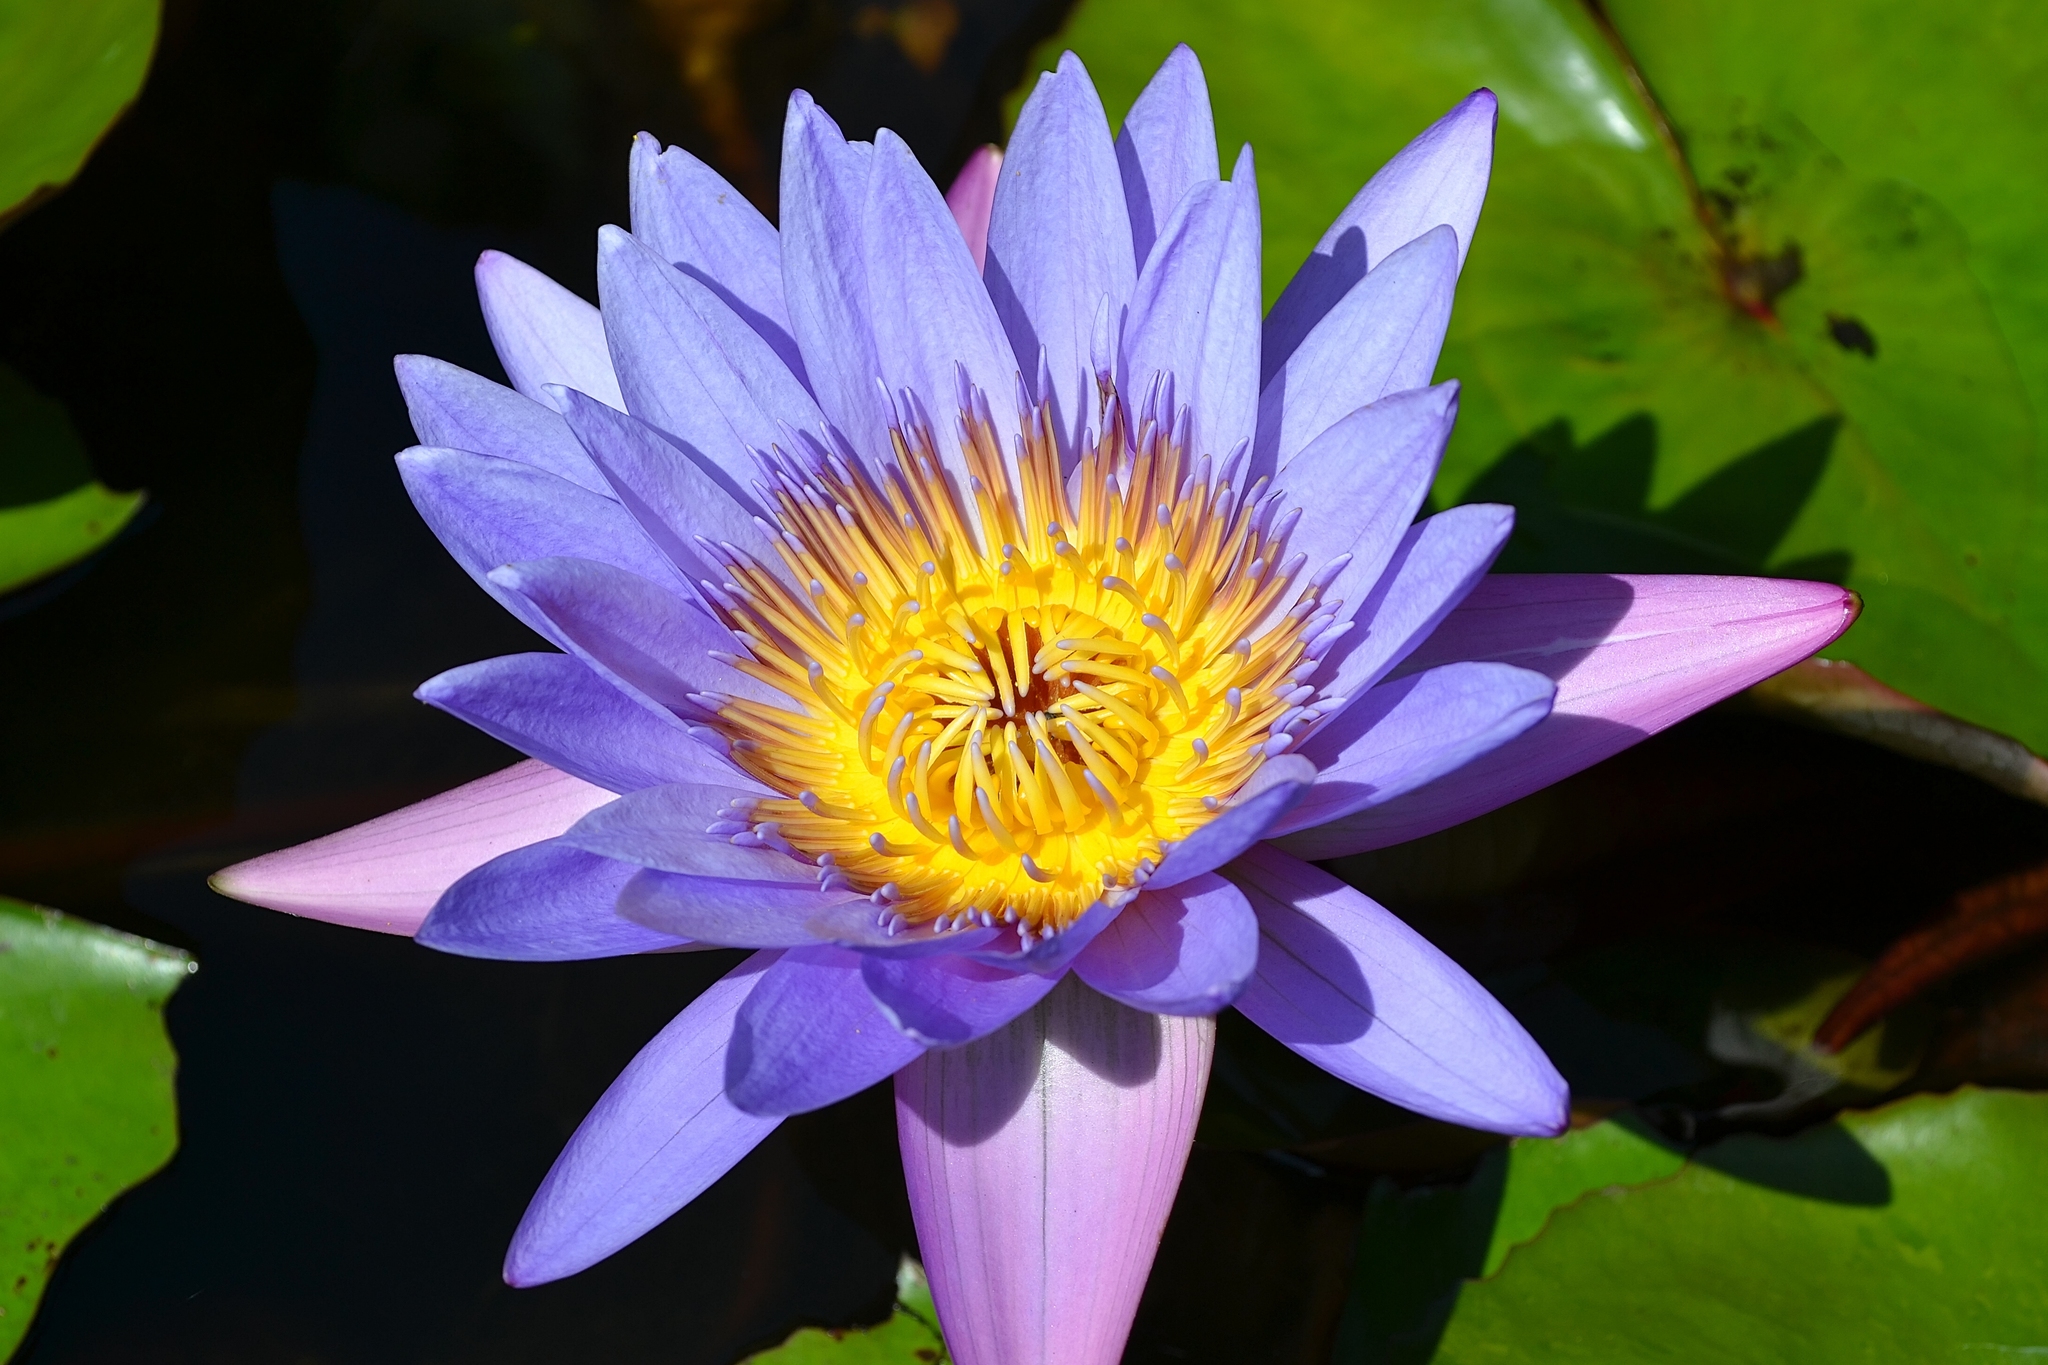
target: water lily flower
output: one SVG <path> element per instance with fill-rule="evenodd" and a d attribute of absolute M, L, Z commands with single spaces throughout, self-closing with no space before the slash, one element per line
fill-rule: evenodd
<path fill-rule="evenodd" d="M 1458 385 L 1430 382 L 1491 167 L 1495 98 L 1480 90 L 1427 130 L 1366 184 L 1262 320 L 1259 203 L 1249 148 L 1223 179 L 1201 67 L 1184 47 L 1168 58 L 1114 138 L 1089 76 L 1071 53 L 1037 84 L 1004 156 L 978 155 L 948 202 L 893 133 L 853 143 L 801 92 L 787 111 L 779 232 L 701 161 L 643 135 L 631 153 L 632 230 L 599 233 L 600 310 L 503 254 L 478 262 L 482 308 L 512 389 L 422 356 L 396 362 L 419 440 L 397 463 L 426 522 L 481 586 L 553 648 L 454 668 L 418 695 L 531 756 L 516 767 L 371 822 L 219 873 L 225 894 L 478 957 L 562 960 L 720 945 L 756 950 L 649 1042 L 585 1119 L 533 1198 L 504 1264 L 518 1286 L 569 1276 L 631 1242 L 713 1183 L 782 1120 L 892 1078 L 917 1234 L 952 1351 L 964 1365 L 1093 1365 L 1118 1359 L 1188 1152 L 1224 1007 L 1348 1082 L 1423 1114 L 1501 1133 L 1554 1134 L 1566 1123 L 1567 1087 L 1526 1031 L 1464 971 L 1369 897 L 1308 862 L 1425 835 L 1533 791 L 1814 652 L 1848 625 L 1854 600 L 1836 586 L 1761 579 L 1488 575 L 1513 525 L 1510 508 L 1470 504 L 1417 520 L 1457 413 Z"/>

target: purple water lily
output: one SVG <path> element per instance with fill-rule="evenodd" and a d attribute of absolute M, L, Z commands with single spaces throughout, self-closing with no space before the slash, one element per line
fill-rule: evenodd
<path fill-rule="evenodd" d="M 1566 1123 L 1566 1085 L 1522 1027 L 1464 971 L 1365 895 L 1303 860 L 1370 850 L 1437 830 L 1531 792 L 1815 651 L 1848 625 L 1854 600 L 1836 586 L 1760 579 L 1487 575 L 1512 526 L 1510 508 L 1465 505 L 1416 521 L 1457 413 L 1458 385 L 1430 383 L 1491 165 L 1495 99 L 1480 90 L 1426 131 L 1366 184 L 1262 321 L 1259 206 L 1248 148 L 1222 179 L 1202 70 L 1185 47 L 1168 58 L 1114 138 L 1089 77 L 1070 53 L 1026 102 L 1006 157 L 978 156 L 946 200 L 894 134 L 854 144 L 801 92 L 786 120 L 779 233 L 706 165 L 643 136 L 632 152 L 632 230 L 599 234 L 601 311 L 504 255 L 478 263 L 484 314 L 514 390 L 421 356 L 397 362 L 420 442 L 398 464 L 419 512 L 481 586 L 555 648 L 452 669 L 418 695 L 532 756 L 529 762 L 362 826 L 219 873 L 225 894 L 478 957 L 564 960 L 722 944 L 759 950 L 679 1014 L 618 1077 L 555 1162 L 513 1239 L 504 1274 L 522 1286 L 574 1274 L 643 1234 L 714 1182 L 781 1121 L 892 1077 L 917 1233 L 951 1348 L 963 1365 L 1090 1364 L 1118 1359 L 1194 1134 L 1220 1010 L 1230 1006 L 1336 1076 L 1423 1114 L 1503 1133 L 1554 1134 Z"/>

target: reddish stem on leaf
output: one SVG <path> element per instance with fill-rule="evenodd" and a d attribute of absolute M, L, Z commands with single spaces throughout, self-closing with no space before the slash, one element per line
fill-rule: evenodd
<path fill-rule="evenodd" d="M 2048 863 L 1957 894 L 1940 917 L 1897 940 L 1834 1007 L 1815 1034 L 1814 1045 L 1823 1052 L 1838 1052 L 1871 1024 L 1942 980 L 2048 934 Z"/>

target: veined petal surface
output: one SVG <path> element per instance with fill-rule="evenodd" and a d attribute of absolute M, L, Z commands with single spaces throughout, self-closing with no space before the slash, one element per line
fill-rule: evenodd
<path fill-rule="evenodd" d="M 529 759 L 507 769 L 336 833 L 239 863 L 214 874 L 209 883 L 217 892 L 255 905 L 356 928 L 411 936 L 446 889 L 468 872 L 507 851 L 560 835 L 590 810 L 617 798 L 614 793 Z"/>
<path fill-rule="evenodd" d="M 1529 730 L 1550 714 L 1557 685 L 1540 672 L 1497 663 L 1462 662 L 1442 665 L 1375 687 L 1302 746 L 1302 757 L 1319 769 L 1316 780 L 1303 799 L 1273 825 L 1272 836 L 1322 825 L 1368 807 L 1384 804 L 1458 769 Z"/>
<path fill-rule="evenodd" d="M 414 695 L 548 765 L 619 793 L 676 782 L 708 782 L 759 788 L 757 784 L 672 716 L 666 718 L 636 702 L 573 656 L 537 653 L 502 657 L 452 669 L 423 684 Z"/>
<path fill-rule="evenodd" d="M 988 407 L 990 424 L 998 433 L 1019 431 L 1017 396 L 1019 366 L 984 282 L 943 199 L 901 139 L 886 129 L 877 134 L 862 215 L 861 244 L 879 377 L 905 420 L 915 420 L 902 395 L 907 390 L 923 408 L 957 497 L 969 502 L 969 473 L 958 417 L 965 408 L 962 379 L 978 387 Z M 991 218 L 992 242 L 999 223 Z"/>
<path fill-rule="evenodd" d="M 610 226 L 599 232 L 598 276 L 608 341 L 628 411 L 663 431 L 717 471 L 725 487 L 739 499 L 762 472 L 750 451 L 767 449 L 782 439 L 782 424 L 814 431 L 823 418 L 812 397 L 767 342 L 710 288 L 664 262 L 640 241 Z"/>
<path fill-rule="evenodd" d="M 1288 836 L 1283 845 L 1303 857 L 1330 858 L 1404 842 L 1474 817 L 1564 778 L 1822 649 L 1851 625 L 1859 605 L 1853 593 L 1830 584 L 1774 579 L 1699 576 L 1495 575 L 1483 581 L 1402 666 L 1412 671 L 1459 659 L 1501 661 L 1543 673 L 1559 684 L 1552 715 L 1520 738 L 1407 796 L 1317 829 Z"/>
<path fill-rule="evenodd" d="M 838 947 L 792 948 L 777 961 L 737 1013 L 726 1061 L 726 1094 L 745 1112 L 767 1116 L 805 1112 L 836 1102 L 887 1078 L 924 1052 L 925 1046 L 896 1029 L 880 1011 L 862 979 L 863 956 Z"/>
<path fill-rule="evenodd" d="M 1315 326 L 1368 272 L 1409 242 L 1442 223 L 1456 232 L 1460 268 L 1470 247 L 1489 181 L 1498 106 L 1494 93 L 1483 88 L 1464 99 L 1381 168 L 1336 219 L 1273 306 L 1264 326 L 1268 370 L 1284 362 Z"/>
<path fill-rule="evenodd" d="M 1031 379 L 1042 352 L 1052 390 L 1033 397 L 1050 400 L 1062 454 L 1069 463 L 1097 409 L 1097 383 L 1091 358 L 1094 322 L 1106 298 L 1110 316 L 1120 316 L 1137 282 L 1130 227 L 1115 151 L 1100 99 L 1080 59 L 1067 52 L 1054 73 L 1043 73 L 1022 110 L 1005 159 L 989 228 L 985 281 L 1016 357 Z"/>
<path fill-rule="evenodd" d="M 1245 893 L 1260 921 L 1261 937 L 1257 971 L 1234 1003 L 1256 1024 L 1302 1056 L 1357 1087 L 1428 1116 L 1490 1131 L 1553 1136 L 1566 1126 L 1568 1094 L 1564 1081 L 1519 1023 L 1462 968 L 1362 892 L 1269 845 L 1262 845 L 1231 866 L 1227 874 Z"/>
<path fill-rule="evenodd" d="M 582 851 L 557 839 L 514 849 L 469 872 L 443 894 L 414 937 L 425 946 L 461 956 L 514 961 L 573 961 L 675 949 L 688 946 L 689 940 L 656 932 L 619 918 L 614 908 L 619 891 L 636 868 Z"/>
<path fill-rule="evenodd" d="M 661 258 L 712 290 L 765 340 L 800 379 L 804 371 L 790 330 L 783 290 L 780 238 L 766 218 L 719 174 L 680 146 L 663 150 L 655 137 L 643 132 L 634 139 L 629 176 L 632 232 Z"/>
<path fill-rule="evenodd" d="M 1143 269 L 1161 232 L 1187 194 L 1197 186 L 1221 178 L 1216 136 L 1206 80 L 1198 58 L 1185 43 L 1176 46 L 1134 102 L 1117 137 L 1115 146 L 1133 240 L 1135 265 Z"/>
<path fill-rule="evenodd" d="M 1254 465 L 1262 470 L 1287 470 L 1298 452 L 1347 414 L 1386 395 L 1423 387 L 1431 381 L 1450 317 L 1457 272 L 1456 238 L 1449 228 L 1439 226 L 1401 248 L 1339 301 L 1283 363 L 1264 360 Z"/>
<path fill-rule="evenodd" d="M 515 562 L 563 556 L 602 562 L 655 581 L 682 587 L 686 584 L 622 503 L 527 463 L 454 450 L 413 447 L 396 457 L 401 480 L 423 520 L 470 577 L 526 624 L 550 640 L 560 642 L 539 611 L 490 577 L 498 567 Z"/>
<path fill-rule="evenodd" d="M 779 1117 L 744 1114 L 724 1095 L 725 1055 L 736 1012 L 779 954 L 756 953 L 695 1000 L 638 1053 L 583 1120 L 541 1184 L 513 1236 L 502 1271 L 507 1284 L 532 1286 L 559 1279 L 593 1265 L 652 1229 L 720 1178 L 778 1125 Z"/>
<path fill-rule="evenodd" d="M 1167 220 L 1136 284 L 1123 340 L 1122 391 L 1139 417 L 1157 410 L 1170 423 L 1181 406 L 1190 409 L 1192 448 L 1222 460 L 1255 435 L 1259 382 L 1259 206 L 1249 147 L 1241 155 L 1230 181 L 1196 185 Z M 1165 393 L 1154 389 L 1165 382 L 1173 386 L 1170 406 Z"/>
<path fill-rule="evenodd" d="M 792 94 L 783 130 L 780 200 L 784 287 L 792 334 L 798 346 L 811 387 L 826 417 L 868 460 L 889 449 L 888 422 L 874 381 L 881 372 L 868 305 L 867 271 L 863 254 L 862 213 L 874 154 L 871 144 L 847 142 L 834 122 L 803 91 Z"/>
<path fill-rule="evenodd" d="M 535 466 L 606 497 L 612 490 L 558 412 L 550 406 L 443 361 L 421 355 L 399 355 L 393 364 L 419 444 L 489 455 Z"/>
<path fill-rule="evenodd" d="M 926 1052 L 896 1075 L 899 1138 L 918 1240 L 950 1353 L 960 1365 L 1114 1365 L 1120 1358 L 1194 1135 L 1215 1042 L 1213 1018 L 1159 1016 L 1123 1007 L 1070 978 L 1038 1005 L 1006 1027 L 963 1047 Z"/>
<path fill-rule="evenodd" d="M 625 406 L 611 364 L 599 309 L 530 266 L 499 251 L 485 251 L 476 263 L 475 278 L 486 325 L 500 360 L 516 389 L 531 399 L 543 401 L 543 389 L 551 383 L 572 387 L 616 408 Z"/>
<path fill-rule="evenodd" d="M 1059 977 L 1003 969 L 955 955 L 908 957 L 865 955 L 862 964 L 862 979 L 885 1016 L 903 1033 L 928 1047 L 949 1047 L 972 1041 L 1001 1027 L 1035 1005 L 1058 984 Z"/>
<path fill-rule="evenodd" d="M 1233 1002 L 1255 971 L 1259 948 L 1259 924 L 1244 894 L 1232 882 L 1214 873 L 1203 873 L 1168 888 L 1146 890 L 1075 959 L 1075 971 L 1090 987 L 1137 1010 L 1166 1015 L 1213 1015 Z"/>

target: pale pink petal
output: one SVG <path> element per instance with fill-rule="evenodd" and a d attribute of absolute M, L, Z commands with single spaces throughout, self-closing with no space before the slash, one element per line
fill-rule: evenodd
<path fill-rule="evenodd" d="M 1214 1046 L 1214 1018 L 1150 1016 L 1116 1003 L 1069 977 L 1039 1005 L 1006 1027 L 963 1047 L 928 1052 L 896 1074 L 899 1137 L 919 1243 L 950 1353 L 958 1365 L 1114 1365 L 1119 1361 L 1192 1143 Z"/>
<path fill-rule="evenodd" d="M 992 145 L 983 145 L 970 156 L 944 197 L 968 245 L 977 269 L 985 266 L 986 245 L 995 192 L 1003 157 L 1002 150 Z"/>
<path fill-rule="evenodd" d="M 618 798 L 615 793 L 529 759 L 504 770 L 347 829 L 231 866 L 209 879 L 214 891 L 255 905 L 351 927 L 412 935 L 443 892 L 464 874 L 507 851 L 561 834 L 590 810 Z"/>
<path fill-rule="evenodd" d="M 1855 594 L 1831 584 L 1779 579 L 1677 575 L 1488 575 L 1395 672 L 1397 677 L 1460 660 L 1500 661 L 1545 674 L 1559 685 L 1549 717 L 1494 751 L 1421 788 L 1379 806 L 1275 841 L 1300 858 L 1326 859 L 1402 843 L 1473 818 L 1573 774 L 1815 653 L 1847 630 L 1859 608 Z"/>

